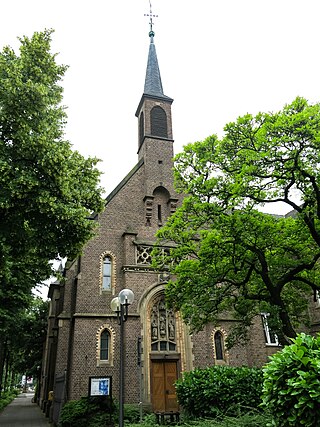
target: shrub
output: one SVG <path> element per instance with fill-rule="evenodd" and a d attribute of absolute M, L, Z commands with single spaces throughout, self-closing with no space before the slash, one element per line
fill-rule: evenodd
<path fill-rule="evenodd" d="M 178 426 L 193 427 L 256 427 L 267 426 L 269 419 L 267 415 L 256 413 L 250 413 L 239 417 L 219 417 L 216 419 L 202 419 L 190 421 L 180 422 Z M 125 426 L 127 427 L 153 427 L 158 424 L 156 424 L 155 419 L 148 419 L 141 424 L 131 424 Z"/>
<path fill-rule="evenodd" d="M 263 400 L 263 406 L 267 408 L 271 413 L 273 417 L 272 425 L 285 427 L 290 426 L 300 426 L 311 427 L 320 426 L 320 336 L 314 337 L 301 333 L 293 341 L 292 345 L 284 347 L 282 351 L 277 353 L 270 358 L 272 360 L 264 367 Z"/>
<path fill-rule="evenodd" d="M 59 427 L 94 427 L 109 426 L 113 426 L 112 415 L 114 411 L 114 406 L 112 402 L 104 397 L 84 397 L 79 400 L 67 402 L 63 407 L 60 416 Z"/>
<path fill-rule="evenodd" d="M 140 419 L 140 408 L 139 404 L 124 404 L 124 420 L 129 423 L 139 423 Z M 150 414 L 150 410 L 147 410 L 147 408 L 143 408 L 143 413 L 144 417 L 148 414 Z"/>
<path fill-rule="evenodd" d="M 10 404 L 15 397 L 19 394 L 19 391 L 16 389 L 8 391 L 5 392 L 2 392 L 0 398 L 0 412 L 9 404 Z"/>
<path fill-rule="evenodd" d="M 157 425 L 156 418 L 154 414 L 149 413 L 143 417 L 143 421 L 142 424 L 140 422 L 127 424 L 126 422 L 126 427 L 155 427 L 153 426 Z"/>
<path fill-rule="evenodd" d="M 92 398 L 84 397 L 79 400 L 67 402 L 63 407 L 60 417 L 59 427 L 90 427 L 113 426 L 113 422 L 118 422 L 119 411 L 118 402 L 114 403 L 102 397 L 90 397 Z M 124 404 L 124 419 L 126 424 L 132 423 L 138 423 L 140 419 L 140 410 L 138 404 Z M 144 415 L 149 411 L 144 410 Z"/>
<path fill-rule="evenodd" d="M 183 407 L 184 411 L 188 414 L 195 417 L 212 417 L 220 414 L 237 415 L 247 412 L 248 408 L 258 408 L 261 402 L 262 383 L 263 379 L 261 370 L 256 368 L 215 366 L 202 369 L 196 369 L 190 372 L 186 372 L 181 379 L 176 382 L 176 389 L 179 402 Z"/>

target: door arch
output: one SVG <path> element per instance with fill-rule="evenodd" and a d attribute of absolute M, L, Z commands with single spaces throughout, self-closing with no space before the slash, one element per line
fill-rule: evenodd
<path fill-rule="evenodd" d="M 152 407 L 154 412 L 175 412 L 179 410 L 178 406 L 176 392 L 174 384 L 178 377 L 178 367 L 180 360 L 180 355 L 177 350 L 176 316 L 173 310 L 166 307 L 164 293 L 158 293 L 150 302 L 149 312 L 151 328 L 150 329 L 151 334 L 150 341 L 150 381 L 151 399 Z"/>
<path fill-rule="evenodd" d="M 160 325 L 160 314 L 163 314 L 163 305 L 161 304 L 164 299 L 164 286 L 159 274 L 159 282 L 152 285 L 146 290 L 141 297 L 138 307 L 142 323 L 141 337 L 142 345 L 142 366 L 141 370 L 143 389 L 143 399 L 144 403 L 152 405 L 153 409 L 162 412 L 169 408 L 177 407 L 177 401 L 175 393 L 173 395 L 173 384 L 183 371 L 192 369 L 192 343 L 188 328 L 181 319 L 180 314 L 172 311 L 166 312 L 166 322 L 165 327 L 166 335 L 163 331 L 163 325 Z M 157 335 L 152 328 L 155 328 L 155 305 L 158 311 L 158 317 L 156 317 Z M 174 326 L 174 340 L 173 336 L 172 323 Z M 162 403 L 160 403 L 160 395 L 162 395 Z M 174 409 L 168 409 L 169 412 Z M 166 408 L 161 410 L 158 408 Z"/>

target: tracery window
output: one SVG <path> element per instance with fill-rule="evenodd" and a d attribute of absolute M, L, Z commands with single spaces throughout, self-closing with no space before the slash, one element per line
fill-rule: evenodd
<path fill-rule="evenodd" d="M 152 246 L 144 246 L 140 245 L 138 246 L 137 247 L 137 253 L 136 260 L 137 264 L 151 264 L 151 260 L 152 260 L 151 256 L 151 252 L 153 248 Z"/>
<path fill-rule="evenodd" d="M 173 310 L 166 308 L 164 297 L 161 297 L 153 306 L 151 312 L 151 351 L 176 351 L 176 329 L 175 316 Z"/>
<path fill-rule="evenodd" d="M 151 264 L 152 260 L 151 253 L 154 247 L 152 246 L 138 245 L 136 249 L 136 263 L 139 264 L 143 264 L 147 265 Z M 163 255 L 163 256 L 171 254 L 170 253 L 170 249 L 168 248 L 162 248 L 161 251 Z"/>

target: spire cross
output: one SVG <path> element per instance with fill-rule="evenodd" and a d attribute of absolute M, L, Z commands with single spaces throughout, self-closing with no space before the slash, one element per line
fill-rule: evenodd
<path fill-rule="evenodd" d="M 155 18 L 159 16 L 152 13 L 152 9 L 151 0 L 149 0 L 150 10 L 149 14 L 144 14 L 144 16 L 146 16 L 150 18 L 149 25 L 150 25 L 150 29 L 149 36 L 152 37 L 154 36 L 153 27 L 153 18 Z"/>

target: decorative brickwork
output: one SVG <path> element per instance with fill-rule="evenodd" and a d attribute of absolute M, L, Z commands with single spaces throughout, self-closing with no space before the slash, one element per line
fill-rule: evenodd
<path fill-rule="evenodd" d="M 147 226 L 151 226 L 151 222 L 153 213 L 153 200 L 154 198 L 149 196 L 145 198 L 145 210 L 146 224 Z"/>

